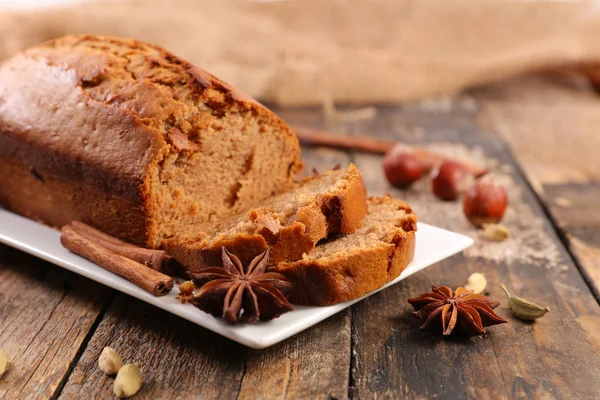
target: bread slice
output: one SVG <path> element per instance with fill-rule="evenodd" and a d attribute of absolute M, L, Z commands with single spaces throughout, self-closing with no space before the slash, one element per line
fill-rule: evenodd
<path fill-rule="evenodd" d="M 298 140 L 290 128 L 269 110 L 239 90 L 157 46 L 129 39 L 86 35 L 71 35 L 29 49 L 3 62 L 0 68 L 0 205 L 34 219 L 59 227 L 77 219 L 126 241 L 148 247 L 158 247 L 163 241 L 183 232 L 193 232 L 204 223 L 233 215 L 269 197 L 290 189 L 301 166 Z"/>
<path fill-rule="evenodd" d="M 205 226 L 201 234 L 191 237 L 180 237 L 166 242 L 164 249 L 189 270 L 195 272 L 210 266 L 220 266 L 222 246 L 238 256 L 243 263 L 249 262 L 268 247 L 270 248 L 270 258 L 272 263 L 289 260 L 298 260 L 306 253 L 311 252 L 317 243 L 331 234 L 350 233 L 358 229 L 367 211 L 367 196 L 363 180 L 357 167 L 352 164 L 345 170 L 331 171 L 305 179 L 292 190 L 266 200 L 257 208 L 252 208 L 231 218 Z"/>
<path fill-rule="evenodd" d="M 407 204 L 389 196 L 379 198 L 369 198 L 368 213 L 362 223 L 362 227 L 352 234 L 341 235 L 318 245 L 312 252 L 304 256 L 301 260 L 293 262 L 283 262 L 269 268 L 270 271 L 279 272 L 295 282 L 295 286 L 289 298 L 292 303 L 306 305 L 329 305 L 353 299 L 373 291 L 399 276 L 413 258 L 415 245 L 415 234 L 417 227 L 415 215 Z"/>

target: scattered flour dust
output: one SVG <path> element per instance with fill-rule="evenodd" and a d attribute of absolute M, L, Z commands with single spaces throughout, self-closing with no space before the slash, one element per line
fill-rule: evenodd
<path fill-rule="evenodd" d="M 462 205 L 458 202 L 442 202 L 436 199 L 429 191 L 429 182 L 424 182 L 414 186 L 413 190 L 408 191 L 408 197 L 414 199 L 412 204 L 421 221 L 444 225 L 445 220 L 451 225 L 444 228 L 458 231 L 475 239 L 475 244 L 464 252 L 467 257 L 481 257 L 498 263 L 515 264 L 541 265 L 548 269 L 563 271 L 568 268 L 565 264 L 556 240 L 552 238 L 551 230 L 543 218 L 535 214 L 530 205 L 523 201 L 523 186 L 516 185 L 511 175 L 513 168 L 509 165 L 503 165 L 499 166 L 497 160 L 486 159 L 483 149 L 479 147 L 470 148 L 462 144 L 440 144 L 434 143 L 427 146 L 428 149 L 459 158 L 467 159 L 488 167 L 497 183 L 505 187 L 508 193 L 509 205 L 502 222 L 510 231 L 511 237 L 502 242 L 493 242 L 483 236 L 482 231 L 475 228 L 467 221 L 462 212 Z M 463 221 L 460 225 L 456 227 L 456 221 Z"/>

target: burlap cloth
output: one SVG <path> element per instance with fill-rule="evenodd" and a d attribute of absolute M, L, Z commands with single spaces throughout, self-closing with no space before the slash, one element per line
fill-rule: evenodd
<path fill-rule="evenodd" d="M 499 1 L 341 0 L 253 1 L 249 0 L 140 0 L 118 1 L 114 0 L 34 10 L 0 11 L 0 60 L 28 46 L 69 33 L 89 33 L 133 37 L 158 44 L 223 78 L 260 99 L 286 105 L 313 104 L 329 100 L 341 103 L 376 102 L 395 102 L 433 94 L 448 93 L 483 82 L 495 80 L 527 70 L 575 61 L 600 59 L 600 8 L 597 1 Z"/>

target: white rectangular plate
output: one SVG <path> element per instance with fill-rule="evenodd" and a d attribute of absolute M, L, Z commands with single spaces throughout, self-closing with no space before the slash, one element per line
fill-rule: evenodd
<path fill-rule="evenodd" d="M 287 313 L 272 321 L 250 324 L 230 325 L 205 313 L 189 304 L 182 304 L 175 298 L 178 292 L 177 285 L 169 295 L 161 297 L 155 297 L 122 278 L 70 252 L 60 245 L 60 232 L 1 208 L 0 209 L 0 242 L 4 243 L 144 301 L 181 317 L 247 346 L 259 349 L 273 345 L 296 334 L 365 298 L 396 283 L 421 270 L 470 246 L 474 242 L 471 238 L 423 223 L 418 224 L 415 255 L 413 261 L 399 277 L 381 288 L 357 299 L 331 306 L 317 307 L 297 306 L 295 311 Z"/>

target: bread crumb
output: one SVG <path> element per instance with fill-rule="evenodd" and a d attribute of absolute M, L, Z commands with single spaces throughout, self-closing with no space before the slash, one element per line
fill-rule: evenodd
<path fill-rule="evenodd" d="M 195 284 L 191 281 L 187 281 L 182 283 L 179 287 L 179 293 L 177 297 L 176 295 L 176 299 L 179 300 L 182 304 L 186 303 L 188 298 L 192 296 L 195 289 Z"/>

